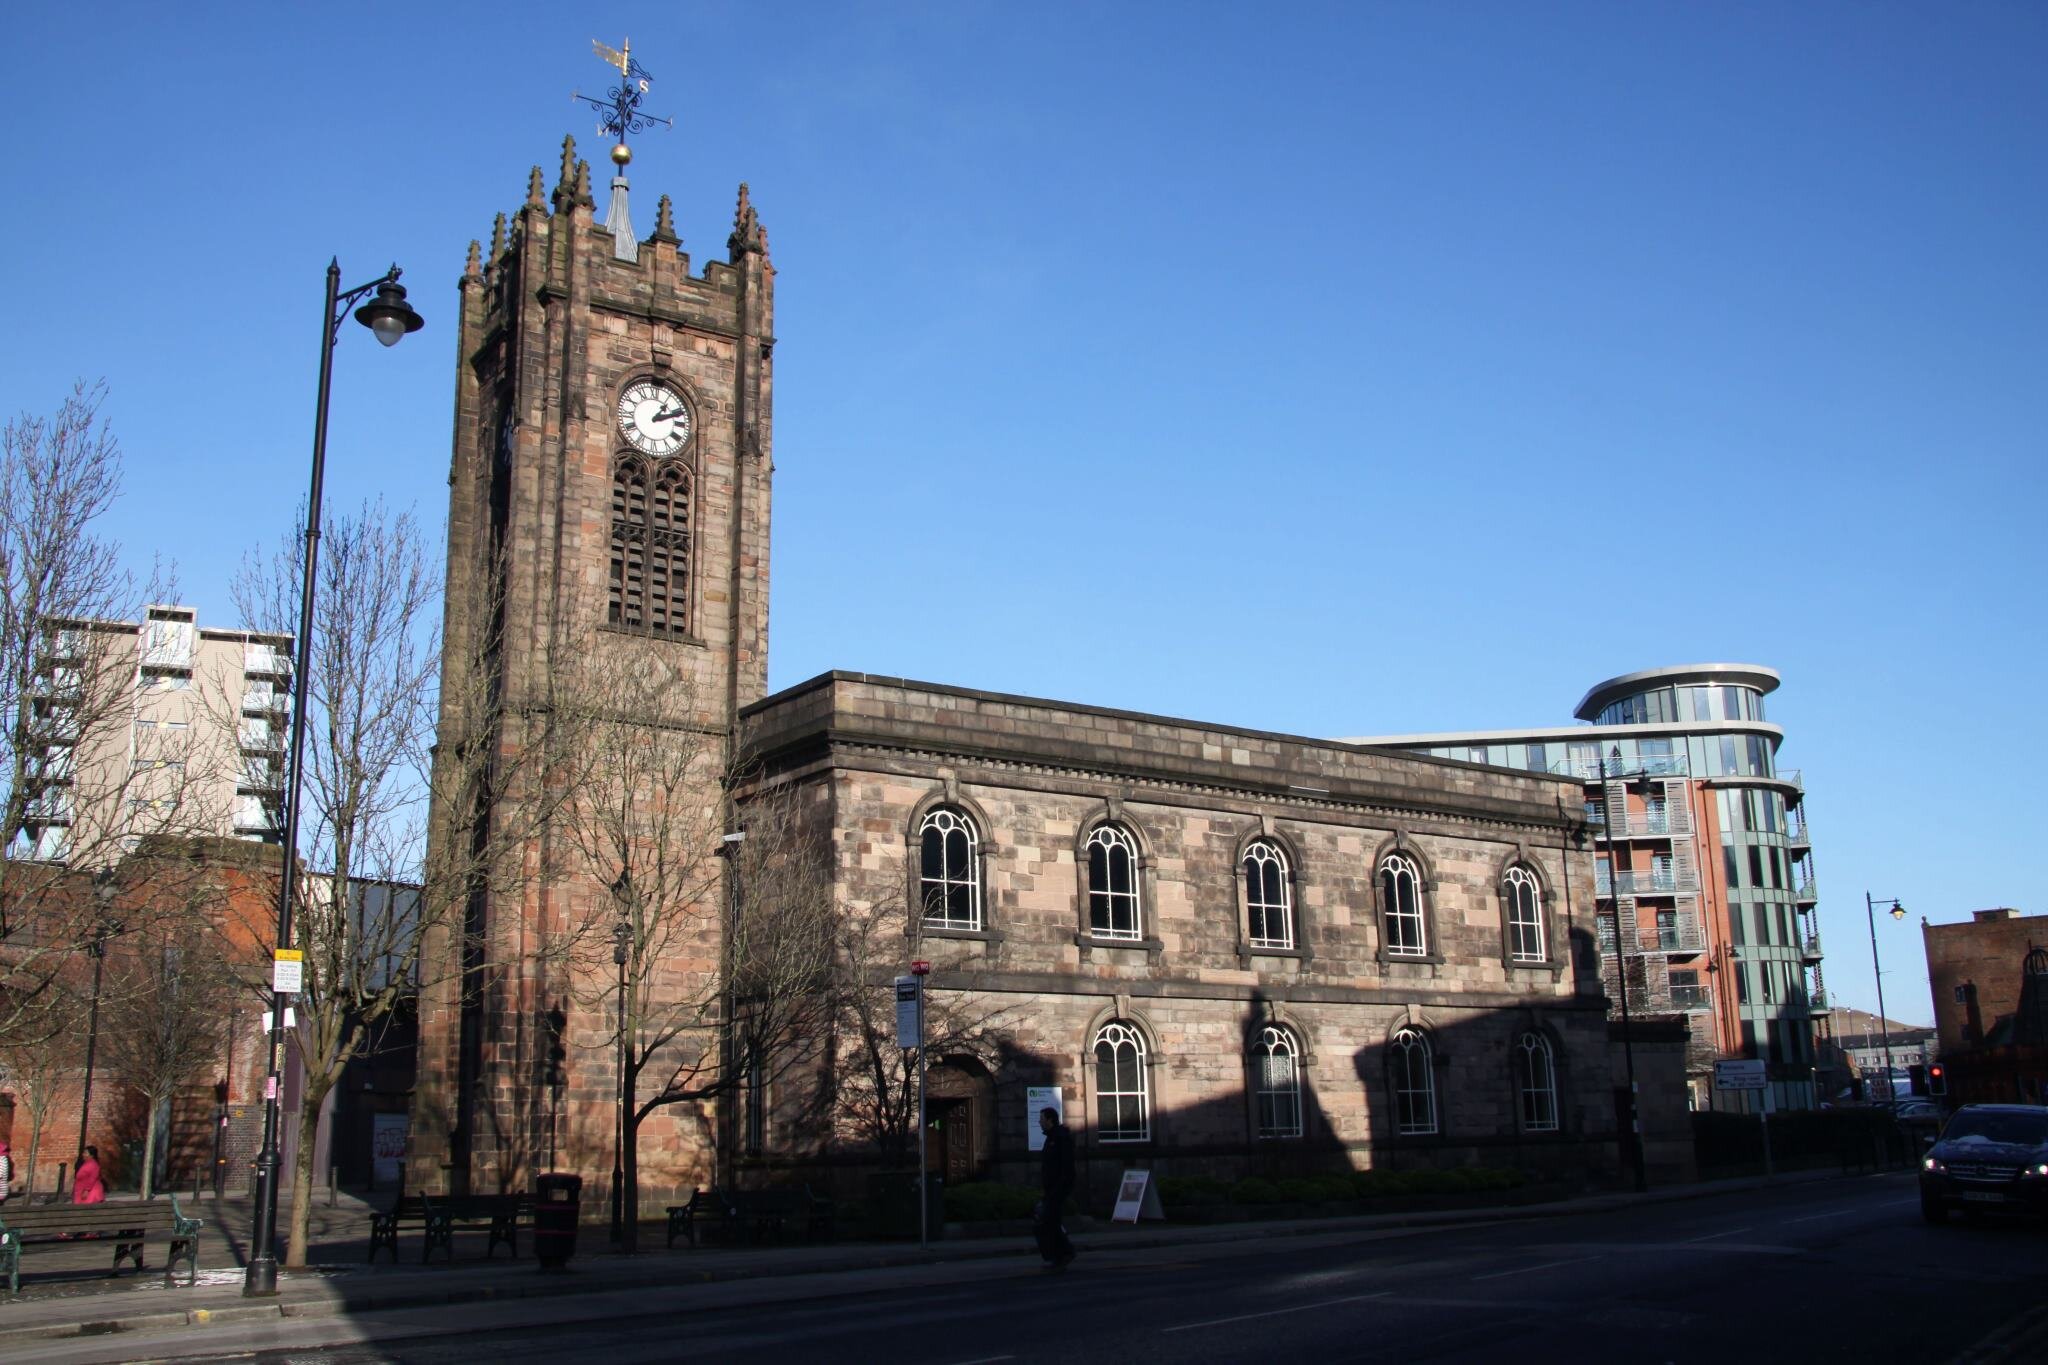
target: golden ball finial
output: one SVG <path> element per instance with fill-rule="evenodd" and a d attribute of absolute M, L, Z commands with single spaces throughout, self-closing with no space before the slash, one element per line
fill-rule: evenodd
<path fill-rule="evenodd" d="M 622 141 L 611 149 L 610 157 L 618 166 L 623 167 L 629 163 L 632 157 L 632 153 L 629 147 Z"/>

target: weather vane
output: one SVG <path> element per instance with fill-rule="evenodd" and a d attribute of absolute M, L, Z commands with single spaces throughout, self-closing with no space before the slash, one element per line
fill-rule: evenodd
<path fill-rule="evenodd" d="M 631 160 L 632 153 L 626 142 L 627 135 L 658 125 L 673 128 L 672 120 L 643 113 L 639 108 L 642 97 L 650 90 L 651 76 L 631 54 L 629 38 L 617 50 L 593 39 L 595 55 L 620 72 L 620 82 L 602 99 L 574 93 L 571 98 L 590 105 L 600 112 L 600 132 L 618 139 L 609 154 L 621 169 Z"/>

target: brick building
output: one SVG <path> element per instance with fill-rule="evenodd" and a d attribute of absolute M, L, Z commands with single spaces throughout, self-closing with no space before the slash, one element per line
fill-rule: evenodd
<path fill-rule="evenodd" d="M 1392 1162 L 1522 1164 L 1577 1181 L 1612 1176 L 1617 1122 L 1594 914 L 1594 865 L 1579 781 L 1154 716 L 835 672 L 765 699 L 774 272 L 744 185 L 723 260 L 694 275 L 663 200 L 649 238 L 630 237 L 623 174 L 599 224 L 585 164 L 567 141 L 552 195 L 535 168 L 524 204 L 470 255 L 461 283 L 440 755 L 483 745 L 509 765 L 544 749 L 565 665 L 649 658 L 694 709 L 678 723 L 755 765 L 749 786 L 727 790 L 720 768 L 622 801 L 716 810 L 732 831 L 769 800 L 794 796 L 819 837 L 813 854 L 847 914 L 882 916 L 876 986 L 921 953 L 933 963 L 934 1007 L 979 1010 L 983 1046 L 934 1058 L 935 1166 L 956 1176 L 1028 1174 L 1027 1089 L 1060 1091 L 1095 1176 L 1132 1159 L 1215 1173 Z M 605 1199 L 619 1086 L 612 1008 L 624 1008 L 628 934 L 613 963 L 554 954 L 566 925 L 636 893 L 578 862 L 560 828 L 523 829 L 532 787 L 435 812 L 429 841 L 516 842 L 426 948 L 408 1180 L 414 1189 L 518 1188 L 544 1160 L 585 1175 L 585 1201 Z M 640 1192 L 645 1209 L 753 1163 L 871 1163 L 831 1113 L 840 1072 L 666 1110 L 641 1133 Z M 725 969 L 716 934 L 676 944 L 657 965 L 654 988 L 680 991 Z M 729 866 L 699 893 L 712 908 L 737 896 Z M 604 713 L 604 726 L 648 726 L 645 716 Z"/>
<path fill-rule="evenodd" d="M 1923 937 L 1940 1058 L 1948 1065 L 1950 1101 L 2048 1103 L 2048 916 L 2023 916 L 2011 907 L 1976 911 L 1968 922 L 1946 924 L 1923 923 Z"/>

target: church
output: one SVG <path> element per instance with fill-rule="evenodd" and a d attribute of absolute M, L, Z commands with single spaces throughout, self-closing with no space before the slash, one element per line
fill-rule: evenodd
<path fill-rule="evenodd" d="M 713 1038 L 742 1008 L 729 983 L 748 966 L 723 912 L 746 894 L 732 850 L 775 809 L 798 812 L 807 835 L 786 848 L 838 917 L 861 923 L 857 969 L 875 993 L 915 962 L 928 969 L 926 1168 L 950 1180 L 1033 1180 L 1033 1108 L 1057 1103 L 1075 1132 L 1088 1200 L 1100 1202 L 1125 1167 L 1224 1178 L 1380 1168 L 1505 1166 L 1575 1185 L 1612 1181 L 1619 1160 L 1616 1086 L 1595 936 L 1594 869 L 1579 786 L 1568 780 L 1226 725 L 837 671 L 767 695 L 775 276 L 764 225 L 743 184 L 723 259 L 692 265 L 664 196 L 644 239 L 631 229 L 623 143 L 602 222 L 586 164 L 566 141 L 552 190 L 536 167 L 523 203 L 471 251 L 463 276 L 450 492 L 442 746 L 482 747 L 510 772 L 567 714 L 556 681 L 565 665 L 631 657 L 660 672 L 659 693 L 621 689 L 604 723 L 626 753 L 693 735 L 704 761 L 622 793 L 622 810 L 693 813 L 703 931 L 654 941 L 632 931 L 651 865 L 677 850 L 636 834 L 608 866 L 545 811 L 551 782 L 539 770 L 439 802 L 431 839 L 503 840 L 507 850 L 428 943 L 407 1186 L 458 1191 L 521 1188 L 550 1167 L 582 1175 L 587 1207 L 615 1186 L 623 1159 L 645 1213 L 706 1187 L 807 1179 L 848 1188 L 907 1152 L 839 1111 L 841 1083 L 896 1041 L 835 1035 L 774 1076 L 735 1077 Z M 642 1011 L 698 993 L 712 1002 L 687 1062 L 641 1067 Z M 617 913 L 616 953 L 559 954 L 549 947 Z M 622 1159 L 621 1116 L 685 1070 L 693 1082 L 647 1113 Z"/>

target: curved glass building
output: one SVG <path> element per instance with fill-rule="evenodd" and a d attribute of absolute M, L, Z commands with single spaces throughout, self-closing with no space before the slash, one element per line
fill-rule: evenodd
<path fill-rule="evenodd" d="M 1651 669 L 1607 679 L 1590 688 L 1574 710 L 1579 726 L 1364 738 L 1356 742 L 1468 762 L 1573 776 L 1585 784 L 1586 815 L 1597 845 L 1603 967 L 1617 1012 L 1623 979 L 1633 1014 L 1689 1013 L 1693 1017 L 1692 1089 L 1696 1106 L 1739 1109 L 1760 1103 L 1758 1096 L 1711 1092 L 1711 1062 L 1719 1057 L 1766 1060 L 1775 1108 L 1811 1108 L 1815 1105 L 1813 1014 L 1825 1008 L 1815 882 L 1800 774 L 1778 766 L 1783 731 L 1766 718 L 1766 699 L 1782 681 L 1774 670 L 1754 664 L 1708 663 Z"/>

